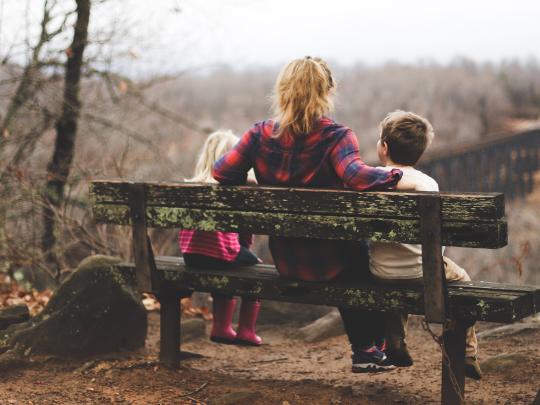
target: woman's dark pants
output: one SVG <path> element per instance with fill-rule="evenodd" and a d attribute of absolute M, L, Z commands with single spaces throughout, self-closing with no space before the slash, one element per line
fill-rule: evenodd
<path fill-rule="evenodd" d="M 352 347 L 353 352 L 368 348 L 383 341 L 385 324 L 383 313 L 354 308 L 338 307 L 343 321 L 344 327 Z M 371 278 L 369 268 L 369 252 L 367 244 L 362 242 L 350 242 L 351 247 L 347 253 L 350 255 L 350 262 L 346 269 L 334 281 L 347 284 L 355 282 L 368 282 Z"/>

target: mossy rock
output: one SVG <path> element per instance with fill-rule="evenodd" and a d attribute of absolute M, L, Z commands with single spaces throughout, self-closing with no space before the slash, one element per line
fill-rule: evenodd
<path fill-rule="evenodd" d="M 120 259 L 107 256 L 96 255 L 84 259 L 77 268 L 58 288 L 42 313 L 27 322 L 9 327 L 0 335 L 0 350 L 4 351 L 16 347 L 26 355 L 42 354 L 72 357 L 82 357 L 123 350 L 132 350 L 144 346 L 147 330 L 147 313 L 135 288 L 133 279 L 123 275 L 116 267 Z"/>

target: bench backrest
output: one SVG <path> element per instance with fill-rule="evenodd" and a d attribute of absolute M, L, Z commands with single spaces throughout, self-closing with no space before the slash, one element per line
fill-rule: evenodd
<path fill-rule="evenodd" d="M 436 193 L 361 192 L 346 190 L 309 189 L 250 186 L 226 186 L 190 183 L 138 183 L 118 181 L 94 181 L 91 185 L 94 219 L 99 223 L 126 225 L 131 224 L 130 203 L 135 199 L 144 198 L 147 226 L 152 227 L 195 229 L 210 231 L 247 231 L 257 234 L 316 238 L 385 241 L 408 243 L 421 243 L 420 223 L 422 198 L 440 195 Z M 440 193 L 442 221 L 442 244 L 448 246 L 498 248 L 507 245 L 507 225 L 504 215 L 504 196 L 499 193 Z"/>
<path fill-rule="evenodd" d="M 249 232 L 259 234 L 326 239 L 365 240 L 422 244 L 423 275 L 425 288 L 424 298 L 426 318 L 433 322 L 444 322 L 448 313 L 448 295 L 444 273 L 441 249 L 442 245 L 468 247 L 497 248 L 507 245 L 507 224 L 504 218 L 504 196 L 499 193 L 482 194 L 361 192 L 346 190 L 283 188 L 254 186 L 227 186 L 187 183 L 138 183 L 118 181 L 93 181 L 91 187 L 95 222 L 132 226 L 137 279 L 140 290 L 153 291 L 159 283 L 150 241 L 147 234 L 147 227 L 170 227 L 211 231 Z"/>

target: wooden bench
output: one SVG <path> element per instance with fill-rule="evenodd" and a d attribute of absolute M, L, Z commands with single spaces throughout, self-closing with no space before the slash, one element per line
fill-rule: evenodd
<path fill-rule="evenodd" d="M 533 286 L 520 286 L 477 281 L 446 283 L 442 264 L 441 245 L 475 248 L 499 248 L 508 244 L 503 194 L 398 193 L 394 192 L 358 192 L 346 190 L 299 189 L 251 186 L 226 186 L 186 183 L 139 183 L 116 181 L 94 181 L 91 185 L 94 218 L 97 223 L 132 226 L 135 263 L 121 264 L 124 271 L 134 271 L 140 291 L 155 293 L 161 302 L 160 362 L 172 367 L 179 366 L 180 344 L 180 299 L 196 291 L 215 292 L 289 302 L 362 308 L 380 311 L 406 311 L 412 314 L 423 314 L 429 322 L 443 323 L 442 403 L 456 404 L 463 402 L 465 329 L 477 320 L 505 323 L 511 323 L 537 312 L 540 301 L 540 289 Z M 154 257 L 147 227 L 214 230 L 324 239 L 391 241 L 423 244 L 424 287 L 369 284 L 342 284 L 334 282 L 304 282 L 281 278 L 272 265 L 260 265 L 228 271 L 204 271 L 186 268 L 180 257 Z"/>

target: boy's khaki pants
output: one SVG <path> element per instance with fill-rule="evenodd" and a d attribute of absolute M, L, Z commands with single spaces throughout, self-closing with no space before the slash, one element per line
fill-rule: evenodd
<path fill-rule="evenodd" d="M 406 334 L 408 315 L 405 313 L 394 313 L 390 312 L 385 314 L 385 332 L 388 349 L 395 349 L 406 348 Z M 446 281 L 471 281 L 470 277 L 466 271 L 447 257 L 443 257 L 444 262 Z M 466 357 L 477 357 L 478 343 L 474 327 L 469 327 L 466 332 Z M 375 277 L 376 281 L 387 283 L 419 284 L 423 284 L 423 279 L 389 280 Z"/>

